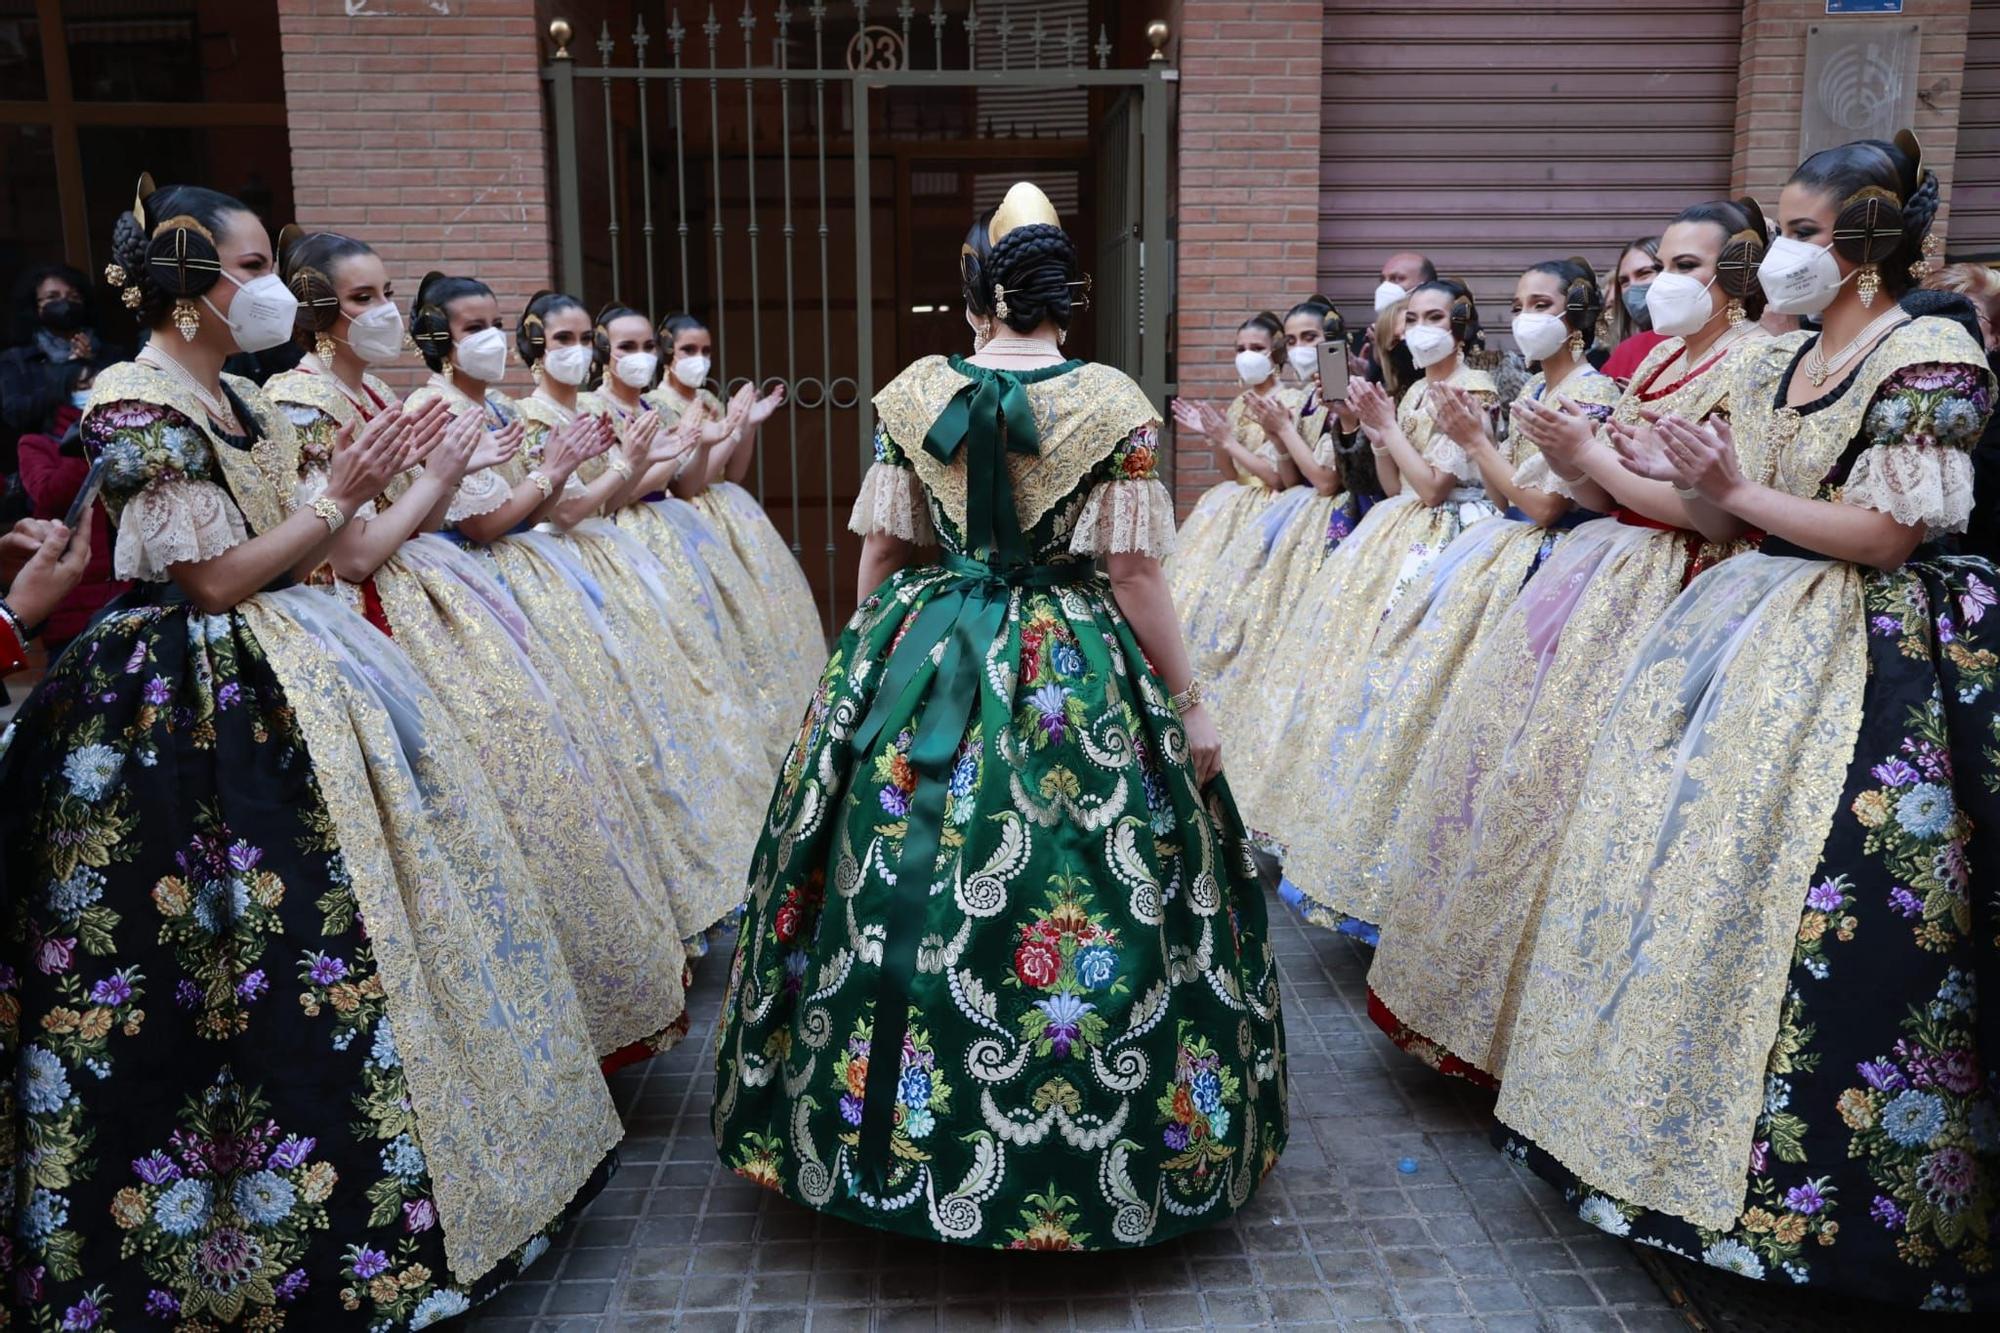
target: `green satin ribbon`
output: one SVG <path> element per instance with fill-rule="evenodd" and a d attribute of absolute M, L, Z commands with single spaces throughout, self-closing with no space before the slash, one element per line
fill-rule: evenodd
<path fill-rule="evenodd" d="M 880 688 L 851 742 L 854 763 L 873 754 L 878 743 L 914 720 L 917 730 L 906 757 L 915 779 L 886 920 L 864 1091 L 858 1162 L 863 1187 L 878 1197 L 886 1193 L 891 1163 L 891 1136 L 920 937 L 941 842 L 945 799 L 951 768 L 978 699 L 982 664 L 1001 631 L 1014 591 L 1085 582 L 1094 576 L 1094 564 L 1015 565 L 1002 570 L 962 555 L 946 554 L 941 563 L 947 573 L 890 658 Z M 923 673 L 941 643 L 944 652 L 934 673 Z"/>
<path fill-rule="evenodd" d="M 1006 454 L 1037 455 L 1039 440 L 1032 404 L 1020 378 L 1011 372 L 966 366 L 972 377 L 949 401 L 926 434 L 922 448 L 941 463 L 950 464 L 962 449 L 966 460 L 966 546 L 969 551 L 989 553 L 998 565 L 1012 565 L 1027 560 L 1027 550 L 1015 508 Z"/>

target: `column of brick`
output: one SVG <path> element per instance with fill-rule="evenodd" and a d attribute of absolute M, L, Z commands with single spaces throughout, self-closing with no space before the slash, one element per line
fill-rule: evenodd
<path fill-rule="evenodd" d="M 1826 15 L 1824 0 L 1745 0 L 1741 69 L 1731 177 L 1734 193 L 1751 192 L 1774 216 L 1781 187 L 1800 161 L 1801 108 L 1805 97 L 1806 44 L 1810 25 L 1849 22 L 1915 22 L 1921 25 L 1914 130 L 1925 150 L 1925 165 L 1937 172 L 1947 200 L 1937 225 L 1946 225 L 1956 145 L 1971 0 L 1906 0 L 1902 14 L 1846 18 Z"/>
<path fill-rule="evenodd" d="M 1283 308 L 1310 293 L 1317 273 L 1323 0 L 1181 0 L 1176 35 L 1180 71 L 1176 367 L 1182 396 L 1225 401 L 1239 391 L 1232 364 L 1234 330 L 1247 315 L 1264 308 Z M 1203 442 L 1176 442 L 1176 498 L 1184 515 L 1202 492 L 1228 475 L 1227 462 Z"/>
<path fill-rule="evenodd" d="M 381 253 L 405 310 L 424 272 L 433 268 L 480 278 L 494 288 L 504 312 L 518 311 L 532 292 L 549 284 L 552 250 L 539 67 L 544 58 L 534 0 L 450 0 L 441 6 L 418 0 L 278 0 L 298 222 L 309 230 L 332 229 L 366 241 Z M 401 389 L 423 378 L 415 357 L 384 376 Z"/>

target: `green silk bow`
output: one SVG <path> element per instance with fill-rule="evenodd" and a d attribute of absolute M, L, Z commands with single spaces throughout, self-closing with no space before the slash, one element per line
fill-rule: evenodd
<path fill-rule="evenodd" d="M 1005 454 L 1037 455 L 1039 440 L 1032 403 L 1020 379 L 1011 372 L 966 366 L 972 377 L 951 399 L 927 432 L 922 447 L 931 457 L 949 465 L 963 448 L 966 461 L 966 549 L 975 555 L 986 554 L 997 567 L 1025 562 L 1028 554 L 1016 510 Z"/>

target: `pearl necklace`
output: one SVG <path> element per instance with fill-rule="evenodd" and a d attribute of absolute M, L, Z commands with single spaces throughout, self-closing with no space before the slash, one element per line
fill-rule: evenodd
<path fill-rule="evenodd" d="M 1825 340 L 1824 331 L 1803 363 L 1805 372 L 1816 388 L 1822 386 L 1830 377 L 1872 344 L 1876 337 L 1905 320 L 1907 316 L 1901 308 L 1892 304 L 1890 309 L 1867 325 L 1832 358 L 1824 357 L 1822 350 Z"/>
<path fill-rule="evenodd" d="M 240 430 L 240 425 L 225 392 L 220 399 L 201 384 L 185 366 L 163 352 L 157 351 L 155 345 L 149 342 L 138 354 L 135 359 L 164 372 L 176 379 L 199 401 L 212 419 L 235 430 Z"/>
<path fill-rule="evenodd" d="M 1060 352 L 1048 340 L 1025 336 L 1002 336 L 991 337 L 979 350 L 979 355 L 1009 354 L 1044 357 L 1054 352 L 1060 357 Z"/>

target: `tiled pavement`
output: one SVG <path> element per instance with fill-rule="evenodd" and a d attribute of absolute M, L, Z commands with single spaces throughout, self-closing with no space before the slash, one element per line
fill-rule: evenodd
<path fill-rule="evenodd" d="M 1365 1018 L 1365 955 L 1355 943 L 1301 927 L 1274 905 L 1274 936 L 1283 969 L 1292 1069 L 1293 1140 L 1278 1168 L 1234 1222 L 1145 1251 L 1089 1256 L 994 1254 L 893 1239 L 813 1214 L 725 1172 L 717 1163 L 708 1126 L 714 1017 L 728 965 L 726 944 L 702 962 L 693 995 L 697 1035 L 670 1054 L 616 1076 L 613 1086 L 630 1132 L 620 1173 L 563 1242 L 469 1323 L 479 1333 L 646 1329 L 727 1330 L 1191 1329 L 1282 1326 L 1348 1330 L 1453 1330 L 1684 1333 L 1687 1328 L 1625 1246 L 1577 1223 L 1548 1188 L 1510 1165 L 1486 1143 L 1487 1095 L 1432 1074 L 1390 1046 Z"/>

